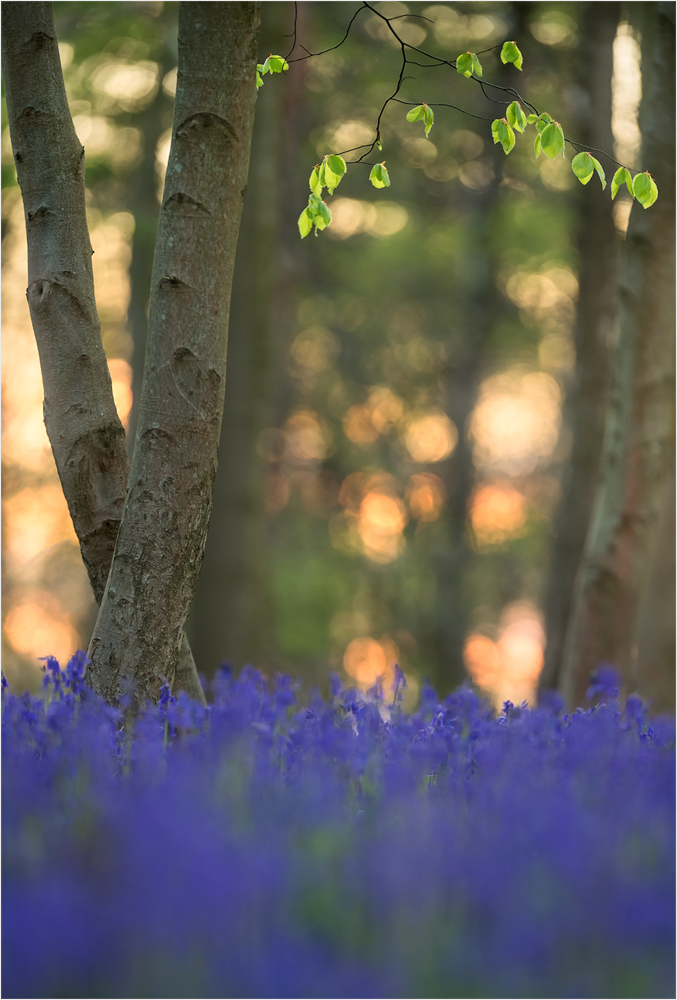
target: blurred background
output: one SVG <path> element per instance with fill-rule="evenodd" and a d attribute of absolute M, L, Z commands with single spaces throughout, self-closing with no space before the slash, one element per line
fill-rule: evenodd
<path fill-rule="evenodd" d="M 490 140 L 490 119 L 505 113 L 453 70 L 412 68 L 400 95 L 405 101 L 454 104 L 471 114 L 440 107 L 428 140 L 421 123 L 407 124 L 403 105 L 389 104 L 380 129 L 392 187 L 376 192 L 363 165 L 351 166 L 330 204 L 333 225 L 318 237 L 300 240 L 295 220 L 307 202 L 310 169 L 326 154 L 371 142 L 378 111 L 398 79 L 400 54 L 379 17 L 363 11 L 344 46 L 266 80 L 259 93 L 251 165 L 233 290 L 225 413 L 214 507 L 203 570 L 188 630 L 198 669 L 209 678 L 221 662 L 287 671 L 324 687 L 332 670 L 367 688 L 397 660 L 407 676 L 412 704 L 425 677 L 444 693 L 469 677 L 496 702 L 533 700 L 544 663 L 546 630 L 555 656 L 586 530 L 601 441 L 614 309 L 614 274 L 632 203 L 622 191 L 613 204 L 594 181 L 583 189 L 565 161 L 535 160 L 531 141 L 521 140 L 508 158 Z M 178 4 L 158 2 L 54 3 L 63 69 L 75 127 L 86 150 L 89 219 L 98 309 L 119 415 L 132 435 L 142 370 L 149 281 L 158 208 L 171 134 Z M 40 369 L 26 302 L 26 250 L 22 206 L 3 106 L 2 138 L 3 394 L 3 669 L 12 684 L 29 684 L 47 653 L 63 659 L 88 642 L 96 611 L 43 425 Z M 497 50 L 482 56 L 485 79 L 512 86 L 563 123 L 566 134 L 607 150 L 628 166 L 641 166 L 638 115 L 642 90 L 640 7 L 613 3 L 387 3 L 377 5 L 386 16 L 421 14 L 394 22 L 405 40 L 451 59 L 514 38 L 524 53 L 524 73 L 500 64 Z M 299 3 L 297 36 L 313 52 L 337 43 L 358 3 Z M 290 51 L 293 3 L 264 3 L 260 56 Z"/>

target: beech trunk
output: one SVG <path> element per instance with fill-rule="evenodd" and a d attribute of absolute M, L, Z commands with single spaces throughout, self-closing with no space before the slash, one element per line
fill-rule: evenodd
<path fill-rule="evenodd" d="M 39 354 L 44 392 L 44 420 L 64 493 L 97 604 L 102 601 L 121 519 L 129 471 L 124 430 L 117 414 L 97 316 L 85 205 L 85 151 L 76 134 L 67 102 L 51 3 L 16 3 L 2 5 L 2 67 L 12 148 L 25 211 L 28 251 L 28 303 Z M 189 646 L 184 642 L 181 655 L 180 686 L 193 697 L 204 700 Z"/>
<path fill-rule="evenodd" d="M 228 321 L 234 260 L 247 175 L 254 112 L 259 3 L 183 2 L 179 8 L 179 64 L 172 140 L 159 222 L 152 276 L 147 350 L 129 488 L 111 570 L 90 647 L 89 683 L 112 704 L 133 683 L 136 703 L 157 698 L 163 679 L 173 682 L 184 628 L 197 582 L 209 520 L 224 399 Z"/>
<path fill-rule="evenodd" d="M 654 174 L 660 193 L 658 203 L 647 211 L 635 202 L 631 212 L 621 268 L 620 305 L 610 406 L 607 421 L 600 482 L 582 564 L 578 575 L 573 610 L 564 647 L 560 688 L 571 705 L 583 703 L 590 672 L 601 662 L 611 662 L 621 668 L 626 688 L 643 690 L 642 664 L 637 644 L 642 596 L 648 585 L 653 554 L 662 542 L 657 535 L 670 484 L 674 450 L 675 208 L 675 8 L 673 3 L 650 4 L 643 29 L 642 161 Z"/>

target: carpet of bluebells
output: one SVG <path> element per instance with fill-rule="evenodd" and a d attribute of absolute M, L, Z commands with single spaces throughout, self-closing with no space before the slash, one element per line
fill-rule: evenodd
<path fill-rule="evenodd" d="M 132 720 L 102 703 L 84 683 L 85 654 L 77 654 L 63 671 L 49 658 L 41 696 L 3 694 L 3 995 L 7 997 L 295 997 L 674 997 L 674 719 L 648 719 L 640 698 L 630 697 L 621 709 L 611 672 L 600 670 L 590 691 L 592 708 L 567 715 L 556 695 L 535 710 L 507 705 L 498 717 L 466 687 L 441 701 L 429 687 L 412 715 L 385 704 L 379 690 L 366 695 L 334 682 L 328 702 L 316 694 L 302 706 L 289 676 L 269 681 L 252 669 L 219 672 L 207 709 L 164 690 L 159 705 Z"/>

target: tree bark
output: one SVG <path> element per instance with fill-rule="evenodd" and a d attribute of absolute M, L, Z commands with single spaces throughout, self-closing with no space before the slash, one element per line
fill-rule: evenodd
<path fill-rule="evenodd" d="M 249 662 L 260 666 L 270 653 L 272 612 L 268 590 L 267 527 L 264 505 L 264 463 L 256 448 L 261 431 L 270 423 L 270 358 L 272 346 L 271 291 L 274 283 L 273 264 L 277 230 L 283 113 L 281 80 L 267 77 L 265 86 L 259 91 L 252 143 L 252 157 L 236 256 L 229 327 L 227 387 L 212 514 L 202 568 L 188 629 L 196 660 L 207 676 L 211 676 L 224 658 L 238 668 Z M 262 11 L 261 60 L 284 45 L 280 36 L 290 21 L 291 8 L 287 3 L 268 4 Z"/>
<path fill-rule="evenodd" d="M 9 3 L 2 6 L 2 39 L 3 75 L 13 152 L 25 210 L 28 247 L 28 302 L 39 353 L 44 391 L 44 420 L 64 493 L 97 604 L 102 601 L 122 514 L 129 470 L 125 444 L 125 434 L 115 407 L 110 376 L 102 344 L 94 292 L 90 244 L 85 211 L 85 151 L 75 133 L 65 91 L 51 3 Z M 182 652 L 181 684 L 192 697 L 204 699 L 188 644 Z"/>
<path fill-rule="evenodd" d="M 644 680 L 636 646 L 642 596 L 651 570 L 651 556 L 656 547 L 659 517 L 669 486 L 674 443 L 675 211 L 675 166 L 674 159 L 675 103 L 674 3 L 657 3 L 648 8 L 643 29 L 643 97 L 642 108 L 643 161 L 654 173 L 660 192 L 658 204 L 646 211 L 636 202 L 632 208 L 622 262 L 620 308 L 611 401 L 607 422 L 599 488 L 584 557 L 577 580 L 574 609 L 565 641 L 560 689 L 571 705 L 583 702 L 590 672 L 602 661 L 610 661 L 622 669 L 625 687 L 642 691 Z"/>
<path fill-rule="evenodd" d="M 563 645 L 572 606 L 576 577 L 583 553 L 597 487 L 604 434 L 611 370 L 611 339 L 618 308 L 618 237 L 609 204 L 609 194 L 595 184 L 581 188 L 578 194 L 580 217 L 579 250 L 579 295 L 575 341 L 576 351 L 575 383 L 566 400 L 573 432 L 571 461 L 565 475 L 562 500 L 558 509 L 544 604 L 547 640 L 544 666 L 540 681 L 542 689 L 556 687 L 561 667 Z M 593 4 L 588 2 L 584 15 L 579 56 L 579 80 L 587 95 L 586 119 L 582 123 L 582 142 L 598 149 L 613 150 L 613 134 L 611 128 L 613 45 L 620 14 L 620 3 Z"/>
<path fill-rule="evenodd" d="M 92 663 L 87 675 L 93 688 L 114 704 L 130 681 L 135 685 L 135 701 L 156 700 L 163 678 L 173 682 L 181 640 L 197 581 L 208 526 L 224 398 L 228 320 L 234 259 L 247 175 L 256 90 L 255 81 L 259 3 L 182 2 L 179 9 L 179 63 L 173 134 L 155 250 L 144 378 L 128 493 L 112 566 L 89 652 Z"/>

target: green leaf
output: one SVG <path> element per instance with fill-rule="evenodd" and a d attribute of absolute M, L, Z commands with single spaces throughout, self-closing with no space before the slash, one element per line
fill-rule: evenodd
<path fill-rule="evenodd" d="M 589 183 L 594 173 L 595 169 L 592 156 L 587 152 L 579 152 L 573 159 L 571 163 L 571 167 L 574 174 L 584 186 Z"/>
<path fill-rule="evenodd" d="M 265 61 L 261 70 L 262 75 L 269 73 L 281 73 L 289 69 L 289 65 L 283 57 L 271 54 Z"/>
<path fill-rule="evenodd" d="M 522 54 L 514 41 L 508 41 L 503 44 L 500 56 L 502 63 L 506 64 L 511 63 L 515 65 L 518 70 L 522 71 L 523 59 Z"/>
<path fill-rule="evenodd" d="M 522 133 L 527 125 L 527 119 L 521 106 L 518 101 L 513 101 L 508 107 L 506 111 L 506 118 L 510 125 L 519 132 Z"/>
<path fill-rule="evenodd" d="M 503 148 L 506 155 L 510 153 L 515 144 L 515 135 L 511 126 L 506 119 L 500 119 L 498 126 L 498 138 Z"/>
<path fill-rule="evenodd" d="M 529 114 L 527 117 L 527 124 L 532 124 L 538 121 L 538 116 L 535 114 Z"/>
<path fill-rule="evenodd" d="M 411 109 L 407 114 L 405 119 L 409 122 L 414 122 L 425 118 L 425 107 L 423 104 Z"/>
<path fill-rule="evenodd" d="M 541 134 L 548 124 L 553 121 L 548 113 L 542 113 L 538 118 L 536 122 L 537 131 Z"/>
<path fill-rule="evenodd" d="M 260 71 L 257 67 L 256 78 L 256 87 L 257 89 L 263 86 L 263 82 Z"/>
<path fill-rule="evenodd" d="M 605 190 L 607 185 L 606 177 L 605 172 L 601 164 L 595 157 L 591 157 L 594 168 L 599 178 L 602 185 L 603 190 Z"/>
<path fill-rule="evenodd" d="M 498 144 L 500 140 L 498 132 L 501 119 L 497 119 L 492 121 L 491 130 L 494 144 Z"/>
<path fill-rule="evenodd" d="M 540 137 L 542 150 L 549 159 L 552 159 L 559 154 L 563 154 L 565 144 L 563 131 L 561 126 L 555 122 L 550 122 L 542 131 Z"/>
<path fill-rule="evenodd" d="M 425 109 L 425 132 L 427 138 L 434 123 L 434 113 L 430 107 L 426 106 Z"/>
<path fill-rule="evenodd" d="M 381 142 L 379 138 L 377 138 L 376 142 L 378 150 L 381 151 L 382 151 L 382 147 L 383 149 Z"/>
<path fill-rule="evenodd" d="M 539 157 L 542 150 L 541 136 L 539 132 L 535 137 L 534 148 L 534 153 L 537 158 Z"/>
<path fill-rule="evenodd" d="M 624 182 L 632 198 L 634 195 L 632 184 L 632 178 L 628 170 L 623 167 L 619 167 L 612 178 L 611 187 L 611 195 L 613 201 Z"/>
<path fill-rule="evenodd" d="M 315 223 L 318 228 L 323 228 L 331 223 L 332 218 L 330 210 L 324 201 L 320 201 L 319 218 L 324 225 L 319 226 L 317 215 L 315 218 Z"/>
<path fill-rule="evenodd" d="M 649 208 L 656 200 L 658 196 L 658 189 L 651 175 L 647 172 L 643 172 L 635 175 L 633 182 L 633 192 L 634 196 L 645 209 Z"/>
<path fill-rule="evenodd" d="M 375 164 L 371 171 L 369 178 L 372 184 L 376 188 L 383 188 L 391 186 L 388 172 L 385 163 Z"/>
<path fill-rule="evenodd" d="M 298 227 L 300 232 L 301 238 L 305 238 L 311 232 L 313 224 L 313 218 L 308 208 L 305 208 L 299 217 L 298 222 Z"/>
<path fill-rule="evenodd" d="M 474 73 L 477 77 L 482 78 L 483 73 L 481 64 L 476 54 L 472 52 L 472 64 Z"/>
<path fill-rule="evenodd" d="M 322 189 L 323 185 L 320 181 L 320 173 L 318 168 L 316 165 L 311 173 L 309 181 L 310 190 L 315 196 L 321 197 Z"/>
<path fill-rule="evenodd" d="M 467 78 L 473 75 L 473 53 L 467 52 L 457 56 L 456 63 L 457 72 Z"/>
<path fill-rule="evenodd" d="M 327 187 L 329 194 L 333 194 L 335 189 L 346 172 L 347 167 L 344 159 L 337 155 L 329 155 L 323 162 L 320 172 L 320 182 Z"/>

